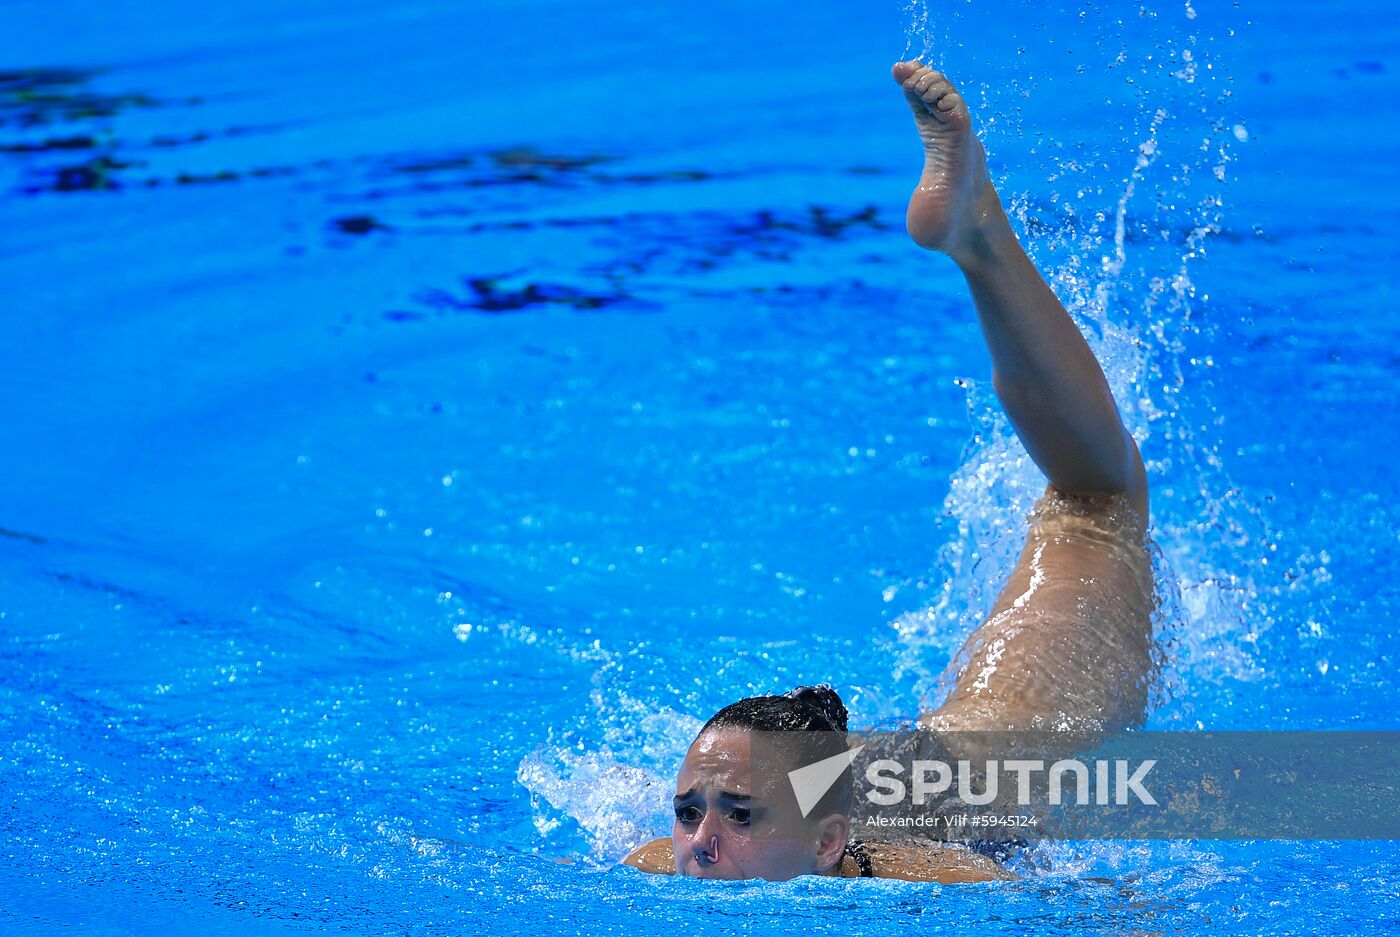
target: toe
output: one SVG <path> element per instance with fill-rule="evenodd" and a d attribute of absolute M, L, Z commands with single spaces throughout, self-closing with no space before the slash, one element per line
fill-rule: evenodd
<path fill-rule="evenodd" d="M 945 80 L 935 80 L 920 88 L 919 94 L 923 101 L 931 107 L 935 105 L 939 99 L 953 91 L 952 85 Z"/>
<path fill-rule="evenodd" d="M 917 77 L 916 82 L 921 91 L 926 89 L 936 83 L 947 81 L 942 73 L 932 68 L 927 68 Z"/>
<path fill-rule="evenodd" d="M 892 69 L 892 74 L 896 81 L 902 83 L 917 72 L 922 67 L 922 63 L 917 60 L 904 61 L 895 63 Z"/>
<path fill-rule="evenodd" d="M 955 90 L 950 90 L 940 96 L 935 103 L 930 102 L 929 106 L 934 115 L 941 121 L 954 125 L 966 124 L 970 119 L 969 110 L 963 97 Z"/>

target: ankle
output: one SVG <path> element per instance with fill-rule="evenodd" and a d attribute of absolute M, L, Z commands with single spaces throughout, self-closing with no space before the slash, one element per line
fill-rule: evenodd
<path fill-rule="evenodd" d="M 979 194 L 956 246 L 945 251 L 965 273 L 995 263 L 1008 242 L 1016 244 L 1016 238 L 996 191 L 989 180 Z"/>

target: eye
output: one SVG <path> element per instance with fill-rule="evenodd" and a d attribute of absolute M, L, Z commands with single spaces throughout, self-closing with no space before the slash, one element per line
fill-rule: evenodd
<path fill-rule="evenodd" d="M 684 825 L 693 825 L 700 822 L 702 815 L 701 811 L 694 805 L 686 805 L 675 809 L 675 816 L 677 821 Z"/>
<path fill-rule="evenodd" d="M 737 807 L 730 812 L 730 819 L 739 825 L 747 826 L 750 821 L 750 812 L 749 808 Z"/>

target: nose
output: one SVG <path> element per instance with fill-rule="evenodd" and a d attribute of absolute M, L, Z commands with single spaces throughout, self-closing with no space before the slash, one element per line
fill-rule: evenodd
<path fill-rule="evenodd" d="M 692 844 L 697 862 L 703 866 L 712 865 L 720 861 L 718 835 L 712 835 L 708 841 Z"/>
<path fill-rule="evenodd" d="M 697 827 L 690 839 L 690 845 L 698 863 L 704 866 L 713 864 L 719 861 L 719 840 L 716 829 L 717 825 L 708 816 Z"/>

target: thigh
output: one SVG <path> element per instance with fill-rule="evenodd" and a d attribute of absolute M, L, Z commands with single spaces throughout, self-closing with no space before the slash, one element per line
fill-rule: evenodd
<path fill-rule="evenodd" d="M 952 730 L 965 729 L 1120 727 L 1141 721 L 1158 661 L 1152 638 L 1155 596 L 1149 551 L 1136 513 L 1119 499 L 1097 503 L 1059 497 L 1051 491 L 1033 514 L 1025 548 L 986 620 L 966 642 L 954 663 L 955 686 L 942 708 L 921 718 L 921 725 Z"/>

